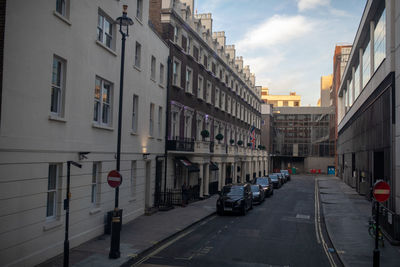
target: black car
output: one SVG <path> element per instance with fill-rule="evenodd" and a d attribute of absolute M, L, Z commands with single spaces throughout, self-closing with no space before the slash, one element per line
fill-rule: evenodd
<path fill-rule="evenodd" d="M 290 182 L 290 177 L 291 179 L 290 174 L 288 170 L 280 170 L 280 172 L 284 174 L 286 177 L 288 182 L 289 180 Z"/>
<path fill-rule="evenodd" d="M 278 178 L 278 175 L 274 174 L 269 174 L 269 178 L 271 178 L 271 182 L 272 182 L 274 188 L 280 188 L 282 184 L 281 179 Z"/>
<path fill-rule="evenodd" d="M 254 185 L 251 185 L 252 194 L 253 198 L 253 203 L 260 203 L 264 201 L 265 196 L 264 191 L 261 185 L 256 184 L 252 184 Z"/>
<path fill-rule="evenodd" d="M 273 187 L 274 189 L 271 179 L 268 177 L 258 177 L 257 179 L 256 177 L 254 183 L 262 186 L 262 187 L 264 191 L 265 197 L 273 195 Z"/>
<path fill-rule="evenodd" d="M 248 209 L 252 209 L 253 205 L 253 201 L 251 187 L 248 183 L 241 184 L 227 185 L 222 188 L 221 192 L 216 204 L 217 212 L 220 216 L 225 212 L 239 212 L 243 215 L 245 215 Z"/>
<path fill-rule="evenodd" d="M 286 178 L 285 175 L 279 172 L 280 173 L 273 173 L 273 174 L 278 176 L 278 177 L 281 181 L 281 185 L 282 185 L 286 182 Z"/>

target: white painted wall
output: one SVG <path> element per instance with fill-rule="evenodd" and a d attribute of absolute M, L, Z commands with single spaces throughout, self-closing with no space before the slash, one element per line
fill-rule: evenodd
<path fill-rule="evenodd" d="M 124 211 L 124 224 L 144 213 L 145 193 L 145 164 L 142 153 L 146 151 L 151 162 L 151 192 L 154 193 L 155 156 L 164 153 L 164 143 L 167 61 L 169 51 L 166 45 L 148 26 L 148 1 L 144 1 L 142 23 L 135 19 L 136 0 L 118 1 L 71 1 L 69 20 L 65 21 L 54 14 L 55 1 L 32 1 L 14 0 L 7 2 L 4 53 L 3 88 L 2 95 L 0 136 L 0 266 L 32 266 L 62 252 L 65 214 L 62 208 L 62 201 L 65 197 L 66 179 L 66 160 L 78 161 L 83 165 L 82 170 L 72 166 L 71 188 L 70 239 L 71 248 L 103 233 L 105 214 L 114 208 L 114 190 L 109 187 L 106 181 L 107 173 L 115 167 L 120 69 L 121 35 L 115 31 L 115 51 L 110 51 L 96 43 L 97 18 L 99 8 L 114 19 L 122 14 L 122 4 L 128 3 L 128 16 L 132 17 L 135 23 L 130 29 L 130 34 L 126 43 L 122 138 L 121 173 L 124 179 L 120 189 L 120 206 Z M 53 54 L 67 60 L 65 106 L 64 120 L 49 120 L 52 64 Z M 93 118 L 95 79 L 97 75 L 113 83 L 112 104 L 112 126 L 108 129 L 93 127 Z M 47 185 L 49 163 L 62 163 L 62 182 L 58 197 L 59 215 L 53 222 L 46 220 Z M 92 165 L 94 161 L 102 162 L 99 204 L 94 207 L 91 202 Z M 132 106 L 133 93 L 139 96 L 139 129 L 136 135 L 131 134 Z M 142 44 L 142 66 L 140 71 L 134 68 L 134 49 L 136 40 Z M 155 137 L 149 138 L 149 117 L 150 103 L 155 103 Z M 156 56 L 156 82 L 150 80 L 150 55 Z M 163 107 L 163 128 L 159 136 L 157 129 L 158 106 Z M 131 193 L 131 160 L 136 160 L 137 168 Z M 159 86 L 159 62 L 164 64 L 164 86 Z M 79 161 L 77 152 L 90 151 L 87 159 Z"/>

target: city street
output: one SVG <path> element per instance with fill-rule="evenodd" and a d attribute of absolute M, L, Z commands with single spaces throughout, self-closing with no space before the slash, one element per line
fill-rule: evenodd
<path fill-rule="evenodd" d="M 263 203 L 256 206 L 244 216 L 237 215 L 213 216 L 158 246 L 147 254 L 128 264 L 133 266 L 246 266 L 341 266 L 332 250 L 327 238 L 324 225 L 316 228 L 316 219 L 314 215 L 318 213 L 319 205 L 315 205 L 316 200 L 315 195 L 315 176 L 297 176 L 282 187 L 275 190 L 273 196 L 265 199 Z"/>

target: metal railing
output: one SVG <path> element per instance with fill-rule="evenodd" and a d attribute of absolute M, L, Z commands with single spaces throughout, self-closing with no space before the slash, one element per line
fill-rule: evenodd
<path fill-rule="evenodd" d="M 167 141 L 167 150 L 178 151 L 185 151 L 194 152 L 194 139 L 192 138 L 181 138 L 177 137 L 176 139 L 168 140 Z"/>
<path fill-rule="evenodd" d="M 164 193 L 164 191 L 155 192 L 155 199 L 157 200 L 155 204 L 156 207 L 164 206 L 165 207 L 169 207 L 175 205 L 180 205 L 190 203 L 196 201 L 200 199 L 199 194 L 199 185 L 195 185 L 197 186 L 189 187 L 186 192 L 186 197 L 187 203 L 183 203 L 183 197 L 182 190 L 180 189 L 167 189 Z"/>

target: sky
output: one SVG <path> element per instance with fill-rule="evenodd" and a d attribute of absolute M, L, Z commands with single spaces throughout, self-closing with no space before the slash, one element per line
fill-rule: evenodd
<path fill-rule="evenodd" d="M 301 105 L 306 106 L 315 106 L 320 96 L 320 77 L 331 74 L 333 67 L 333 52 L 336 44 L 351 44 L 354 40 L 366 2 L 366 0 L 195 0 L 195 9 L 199 13 L 212 13 L 213 21 L 213 31 L 225 31 L 227 38 L 227 44 L 236 44 L 236 56 L 243 56 L 245 65 L 250 65 L 251 72 L 256 74 L 256 85 L 268 87 L 270 94 L 288 94 L 293 91 L 301 96 Z"/>

